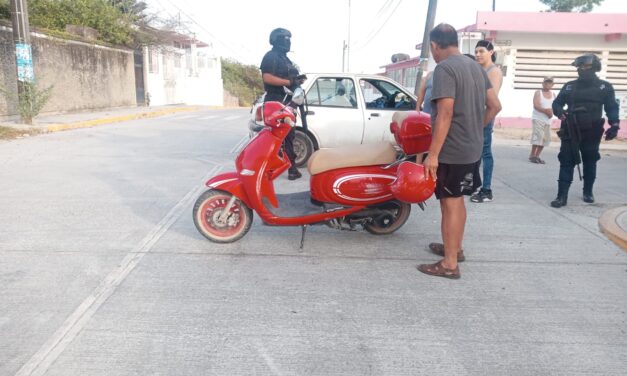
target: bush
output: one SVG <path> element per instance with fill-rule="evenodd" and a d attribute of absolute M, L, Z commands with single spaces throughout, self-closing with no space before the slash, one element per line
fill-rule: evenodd
<path fill-rule="evenodd" d="M 29 8 L 29 19 L 32 26 L 64 32 L 67 25 L 88 26 L 98 31 L 100 40 L 109 43 L 119 45 L 129 45 L 133 39 L 132 17 L 124 14 L 117 7 L 113 6 L 107 0 L 30 0 L 28 4 Z"/>
<path fill-rule="evenodd" d="M 244 65 L 236 61 L 228 59 L 222 59 L 222 76 L 224 84 L 224 89 L 239 99 L 239 106 L 250 106 L 258 96 L 264 92 L 263 88 L 263 84 L 260 71 L 258 67 L 251 65 Z"/>
<path fill-rule="evenodd" d="M 16 94 L 11 93 L 7 90 L 0 88 L 0 91 L 10 100 L 17 103 L 17 107 L 22 121 L 26 124 L 31 124 L 34 117 L 38 115 L 48 101 L 52 91 L 53 87 L 51 86 L 42 90 L 38 89 L 36 83 L 26 82 L 25 81 L 22 93 Z"/>
<path fill-rule="evenodd" d="M 9 0 L 0 0 L 0 19 L 10 19 L 9 2 Z"/>

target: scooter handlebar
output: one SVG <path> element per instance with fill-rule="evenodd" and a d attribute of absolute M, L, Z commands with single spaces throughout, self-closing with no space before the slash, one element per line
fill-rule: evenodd
<path fill-rule="evenodd" d="M 294 121 L 291 118 L 287 117 L 285 119 L 284 117 L 284 122 L 292 127 L 296 126 L 295 125 Z"/>

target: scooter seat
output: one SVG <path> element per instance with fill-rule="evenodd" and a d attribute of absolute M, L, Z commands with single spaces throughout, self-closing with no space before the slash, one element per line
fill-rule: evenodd
<path fill-rule="evenodd" d="M 349 146 L 338 148 L 321 149 L 313 153 L 308 162 L 307 167 L 310 175 L 315 175 L 327 171 L 340 168 L 362 166 L 389 164 L 396 160 L 396 150 L 391 143 L 386 141 L 374 144 L 368 144 Z"/>

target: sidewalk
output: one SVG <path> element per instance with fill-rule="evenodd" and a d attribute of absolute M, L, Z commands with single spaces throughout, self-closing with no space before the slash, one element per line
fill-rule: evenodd
<path fill-rule="evenodd" d="M 166 106 L 142 107 L 132 107 L 108 109 L 100 111 L 89 111 L 77 113 L 67 113 L 48 115 L 44 114 L 35 118 L 33 126 L 19 123 L 19 120 L 15 121 L 6 120 L 0 121 L 0 126 L 12 128 L 25 131 L 34 131 L 34 133 L 42 133 L 89 127 L 104 124 L 114 123 L 144 118 L 151 118 L 175 113 L 197 111 L 203 109 L 209 109 L 215 107 L 203 106 L 173 105 Z"/>
<path fill-rule="evenodd" d="M 530 140 L 531 132 L 531 128 L 511 128 L 494 128 L 493 132 L 494 132 L 493 142 L 497 144 L 515 146 L 526 146 L 531 148 Z M 627 151 L 627 139 L 623 138 L 618 138 L 611 141 L 607 141 L 603 140 L 600 145 L 600 150 L 604 150 Z M 552 138 L 549 148 L 559 149 L 560 141 L 554 131 L 552 131 Z"/>
<path fill-rule="evenodd" d="M 598 221 L 600 230 L 611 240 L 620 247 L 627 251 L 627 206 L 622 206 L 608 210 L 602 214 Z M 532 129 L 526 128 L 494 128 L 494 144 L 500 145 L 519 146 L 530 147 L 529 137 Z M 623 139 L 616 139 L 608 142 L 602 141 L 600 145 L 600 150 L 605 151 L 627 151 L 627 140 Z M 560 144 L 559 139 L 554 135 L 554 137 L 549 148 L 553 148 L 558 149 Z"/>

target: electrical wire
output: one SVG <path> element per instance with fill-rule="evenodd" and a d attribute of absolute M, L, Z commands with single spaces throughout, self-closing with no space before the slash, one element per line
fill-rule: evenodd
<path fill-rule="evenodd" d="M 195 19 L 182 9 L 175 3 L 171 0 L 165 0 L 173 7 L 177 10 L 190 21 L 207 34 L 212 40 L 221 45 L 231 52 L 234 57 L 239 60 L 246 61 L 251 61 L 251 59 L 245 59 L 243 55 L 236 51 L 229 45 L 223 42 L 218 38 L 210 31 L 201 24 Z M 160 3 L 163 9 L 163 6 L 159 0 L 156 1 Z M 192 31 L 188 29 L 189 32 L 193 33 Z"/>
<path fill-rule="evenodd" d="M 370 22 L 374 25 L 368 32 L 365 37 L 358 40 L 350 43 L 351 47 L 356 46 L 363 44 L 363 41 L 371 37 L 375 32 L 378 23 L 381 18 L 385 17 L 384 14 L 388 11 L 395 0 L 387 0 L 377 12 L 372 19 L 374 21 Z"/>
<path fill-rule="evenodd" d="M 401 4 L 403 0 L 398 0 L 398 1 L 390 13 L 376 31 L 369 33 L 372 34 L 368 36 L 365 38 L 369 38 L 364 42 L 354 44 L 351 49 L 355 50 L 359 50 L 364 48 L 374 39 L 387 23 L 395 13 L 398 8 Z"/>

